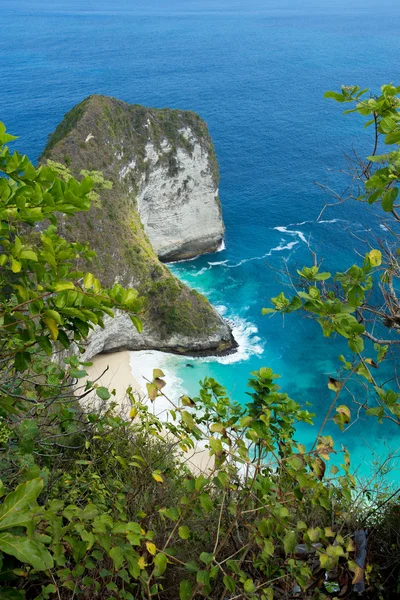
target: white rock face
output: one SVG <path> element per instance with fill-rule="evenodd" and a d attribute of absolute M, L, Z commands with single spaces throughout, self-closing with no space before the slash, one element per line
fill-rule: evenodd
<path fill-rule="evenodd" d="M 160 151 L 151 143 L 147 143 L 145 150 L 146 175 L 142 177 L 137 196 L 137 208 L 146 233 L 159 258 L 164 261 L 183 260 L 203 253 L 216 251 L 223 238 L 224 228 L 218 196 L 218 188 L 212 168 L 214 158 L 210 153 L 210 147 L 202 141 L 188 127 L 180 131 L 193 147 L 193 152 L 181 147 L 172 152 L 170 145 L 165 141 L 161 146 L 161 160 Z"/>
<path fill-rule="evenodd" d="M 150 323 L 144 323 L 143 331 L 139 335 L 127 314 L 117 311 L 114 319 L 106 317 L 104 321 L 105 325 L 104 329 L 97 326 L 90 334 L 87 339 L 86 349 L 82 359 L 88 361 L 93 357 L 104 352 L 110 352 L 122 350 L 145 350 L 152 349 L 181 354 L 215 355 L 221 352 L 221 346 L 225 345 L 226 351 L 236 347 L 231 331 L 227 323 L 220 317 L 213 332 L 205 335 L 199 335 L 194 338 L 179 334 L 173 334 L 165 338 L 161 338 L 157 328 L 152 328 Z"/>

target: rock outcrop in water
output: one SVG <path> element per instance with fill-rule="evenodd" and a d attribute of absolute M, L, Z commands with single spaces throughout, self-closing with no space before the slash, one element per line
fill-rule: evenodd
<path fill-rule="evenodd" d="M 192 112 L 166 109 L 151 109 L 136 105 L 130 105 L 112 98 L 100 96 L 91 96 L 73 109 L 59 126 L 50 140 L 44 153 L 46 157 L 57 155 L 58 159 L 68 162 L 74 158 L 85 163 L 85 168 L 96 167 L 119 184 L 130 204 L 136 209 L 153 248 L 161 260 L 166 262 L 187 259 L 206 252 L 214 252 L 223 240 L 224 228 L 218 194 L 219 173 L 214 148 L 206 124 L 198 115 Z"/>
<path fill-rule="evenodd" d="M 98 330 L 91 335 L 87 355 L 93 356 L 102 351 L 149 348 L 181 353 L 219 354 L 229 351 L 236 345 L 228 325 L 203 296 L 176 279 L 158 257 L 164 261 L 191 257 L 197 254 L 215 250 L 222 239 L 224 229 L 217 192 L 218 168 L 212 143 L 206 125 L 196 113 L 163 109 L 150 109 L 102 96 L 90 96 L 67 114 L 50 138 L 41 158 L 42 162 L 49 159 L 65 164 L 75 176 L 83 170 L 102 171 L 105 178 L 113 183 L 112 189 L 104 189 L 89 211 L 67 220 L 62 224 L 63 233 L 68 239 L 89 242 L 98 255 L 90 268 L 105 285 L 119 284 L 136 287 L 147 300 L 143 316 L 144 330 L 140 336 L 123 315 L 109 321 L 104 330 Z"/>

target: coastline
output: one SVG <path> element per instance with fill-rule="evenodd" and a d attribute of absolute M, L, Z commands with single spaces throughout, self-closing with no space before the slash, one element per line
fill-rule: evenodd
<path fill-rule="evenodd" d="M 161 421 L 168 422 L 169 410 L 172 406 L 168 399 L 163 396 L 158 397 L 154 402 L 150 402 L 146 393 L 146 381 L 151 380 L 153 375 L 153 369 L 160 368 L 164 371 L 166 384 L 163 392 L 170 397 L 173 403 L 179 405 L 179 399 L 185 391 L 181 386 L 182 380 L 175 376 L 172 369 L 168 368 L 168 354 L 151 350 L 145 351 L 124 351 L 97 355 L 91 359 L 92 365 L 86 368 L 89 380 L 94 381 L 100 386 L 107 387 L 111 393 L 115 389 L 115 394 L 108 402 L 115 402 L 122 415 L 128 418 L 130 406 L 126 393 L 127 388 L 131 386 L 136 399 L 146 404 Z M 213 460 L 204 446 L 204 442 L 198 442 L 194 449 L 182 454 L 182 461 L 194 472 L 206 472 L 213 466 Z M 88 404 L 93 400 L 99 405 L 99 400 L 94 393 L 87 397 L 83 403 Z"/>

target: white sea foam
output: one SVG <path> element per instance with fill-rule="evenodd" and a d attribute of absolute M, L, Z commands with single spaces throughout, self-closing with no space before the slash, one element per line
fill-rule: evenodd
<path fill-rule="evenodd" d="M 343 219 L 335 218 L 336 219 L 324 220 L 307 220 L 297 223 L 292 223 L 287 226 L 288 227 L 296 227 L 301 226 L 307 224 L 331 224 L 339 222 L 345 222 L 345 223 L 349 222 Z"/>
<path fill-rule="evenodd" d="M 231 364 L 247 360 L 254 355 L 259 355 L 264 352 L 264 348 L 259 337 L 255 334 L 259 333 L 256 325 L 244 318 L 236 315 L 230 316 L 227 306 L 222 305 L 214 306 L 219 314 L 224 317 L 231 327 L 234 338 L 238 344 L 238 347 L 234 353 L 223 356 L 191 357 L 185 357 L 185 361 L 216 362 L 223 364 Z"/>
<path fill-rule="evenodd" d="M 271 255 L 273 251 L 274 252 L 286 250 L 290 250 L 299 243 L 298 241 L 289 242 L 289 243 L 285 245 L 278 245 L 278 246 L 271 249 L 267 255 Z"/>
<path fill-rule="evenodd" d="M 132 373 L 144 391 L 146 387 L 146 383 L 153 380 L 153 369 L 161 369 L 165 376 L 166 386 L 162 389 L 167 399 L 161 396 L 149 405 L 154 413 L 162 418 L 167 416 L 167 412 L 172 407 L 167 398 L 178 405 L 180 397 L 188 392 L 184 387 L 182 379 L 177 375 L 177 371 L 189 363 L 199 362 L 206 363 L 217 362 L 221 364 L 231 364 L 248 360 L 251 356 L 263 354 L 264 349 L 261 340 L 257 335 L 258 329 L 253 323 L 239 316 L 228 316 L 228 307 L 219 304 L 216 309 L 230 324 L 234 338 L 239 346 L 233 354 L 218 357 L 214 356 L 201 357 L 179 356 L 151 350 L 130 352 L 130 364 Z"/>
<path fill-rule="evenodd" d="M 289 226 L 277 226 L 279 227 L 274 227 L 273 229 L 285 234 L 293 236 L 298 236 L 300 240 L 307 244 L 308 243 L 306 238 L 303 232 L 298 230 L 290 230 L 286 228 Z"/>
<path fill-rule="evenodd" d="M 269 250 L 268 252 L 261 256 L 252 257 L 245 259 L 243 259 L 237 263 L 231 265 L 227 264 L 227 268 L 235 268 L 240 266 L 248 262 L 262 260 L 272 255 L 273 252 L 278 252 L 286 250 L 290 250 L 300 242 L 296 241 L 290 242 L 283 246 L 285 240 L 281 238 L 280 244 L 277 246 Z"/>
<path fill-rule="evenodd" d="M 224 238 L 222 238 L 222 239 L 216 251 L 216 252 L 220 252 L 226 249 L 226 246 Z"/>
<path fill-rule="evenodd" d="M 167 263 L 170 265 L 179 264 L 193 261 L 197 260 L 200 256 L 201 255 L 197 255 L 195 256 L 190 258 L 186 258 L 181 260 L 171 261 Z"/>
<path fill-rule="evenodd" d="M 176 403 L 185 392 L 182 385 L 183 381 L 176 374 L 175 364 L 178 357 L 158 351 L 149 350 L 145 351 L 134 351 L 130 352 L 130 366 L 133 375 L 143 389 L 146 390 L 146 383 L 153 380 L 153 369 L 160 369 L 164 372 L 166 385 L 163 389 L 163 393 L 172 401 Z M 154 402 L 150 404 L 153 413 L 159 415 L 165 412 L 172 407 L 167 399 L 161 396 Z M 186 356 L 181 358 L 186 360 Z"/>
<path fill-rule="evenodd" d="M 194 273 L 191 275 L 195 277 L 203 275 L 205 272 L 211 269 L 211 267 L 204 267 L 197 272 L 198 273 Z"/>
<path fill-rule="evenodd" d="M 256 355 L 260 355 L 264 352 L 264 348 L 259 337 L 257 336 L 258 330 L 255 324 L 242 317 L 236 316 L 231 317 L 225 316 L 231 327 L 234 338 L 238 344 L 238 347 L 235 353 L 220 357 L 213 357 L 213 359 L 222 364 L 230 364 L 247 360 L 252 356 Z"/>
<path fill-rule="evenodd" d="M 227 259 L 223 261 L 209 262 L 208 261 L 208 265 L 213 266 L 223 265 L 227 263 L 228 261 L 228 259 Z"/>
<path fill-rule="evenodd" d="M 226 306 L 224 305 L 215 305 L 214 307 L 218 312 L 221 316 L 227 315 L 226 314 L 227 310 L 228 310 Z"/>

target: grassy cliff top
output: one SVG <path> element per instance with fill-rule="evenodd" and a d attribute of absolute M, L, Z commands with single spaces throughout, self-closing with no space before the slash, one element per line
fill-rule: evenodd
<path fill-rule="evenodd" d="M 210 157 L 210 163 L 216 187 L 219 182 L 219 172 L 213 144 L 206 123 L 195 112 L 170 109 L 155 109 L 137 105 L 132 105 L 114 98 L 101 95 L 91 95 L 69 111 L 49 139 L 41 158 L 50 158 L 55 151 L 59 155 L 60 148 L 64 149 L 64 162 L 70 162 L 75 155 L 93 154 L 96 137 L 112 146 L 118 151 L 133 149 L 137 159 L 138 171 L 145 172 L 145 147 L 148 142 L 152 143 L 156 149 L 161 150 L 161 144 L 166 141 L 171 147 L 171 155 L 176 154 L 177 148 L 182 148 L 191 153 L 194 144 L 183 134 L 188 127 L 196 138 L 196 142 L 206 147 Z M 93 143 L 85 142 L 86 136 L 93 134 Z M 103 169 L 107 166 L 103 162 Z"/>

